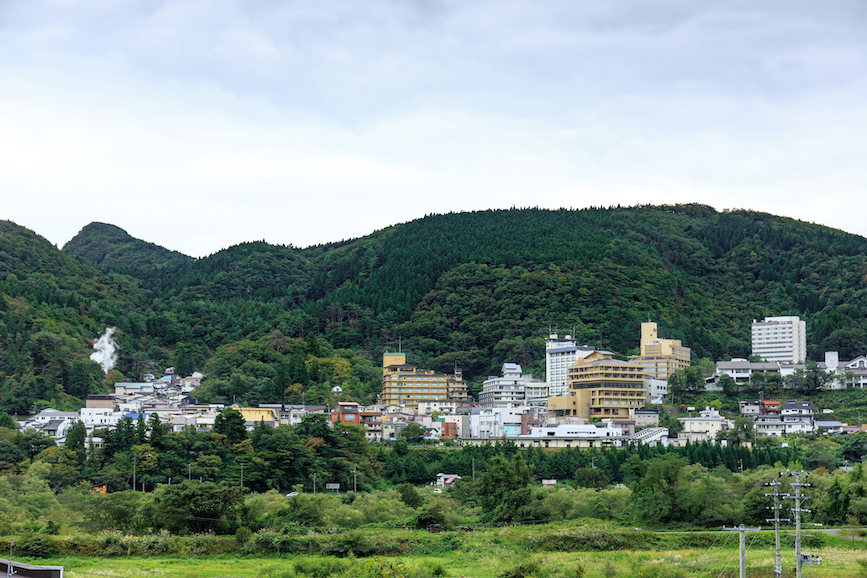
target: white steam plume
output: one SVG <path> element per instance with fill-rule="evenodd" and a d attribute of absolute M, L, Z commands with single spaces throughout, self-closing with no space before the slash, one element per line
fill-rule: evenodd
<path fill-rule="evenodd" d="M 113 369 L 117 361 L 117 345 L 112 336 L 116 330 L 116 327 L 107 328 L 105 332 L 93 346 L 96 351 L 89 358 L 98 363 L 106 374 Z"/>

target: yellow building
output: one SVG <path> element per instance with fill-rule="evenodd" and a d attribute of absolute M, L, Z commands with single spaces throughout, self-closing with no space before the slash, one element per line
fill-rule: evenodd
<path fill-rule="evenodd" d="M 440 400 L 451 399 L 464 401 L 468 399 L 467 389 L 460 370 L 451 375 L 437 373 L 431 370 L 420 370 L 415 366 L 406 364 L 406 353 L 399 353 L 387 352 L 383 355 L 383 387 L 379 403 L 386 405 L 390 404 L 401 405 L 417 405 L 419 400 Z"/>
<path fill-rule="evenodd" d="M 630 356 L 630 361 L 639 363 L 644 367 L 648 378 L 663 380 L 667 379 L 670 374 L 679 369 L 683 369 L 690 366 L 691 356 L 690 348 L 683 346 L 680 340 L 668 339 L 660 339 L 657 334 L 657 324 L 653 322 L 641 323 L 640 356 Z"/>
<path fill-rule="evenodd" d="M 645 370 L 641 364 L 613 359 L 611 353 L 595 351 L 568 369 L 567 377 L 569 390 L 568 395 L 548 398 L 548 415 L 554 417 L 577 417 L 587 419 L 594 417 L 628 417 L 630 409 L 637 409 L 646 404 Z"/>
<path fill-rule="evenodd" d="M 275 423 L 275 426 L 279 421 L 275 410 L 271 408 L 252 408 L 233 406 L 232 407 L 241 413 L 246 422 L 258 422 L 262 421 Z"/>

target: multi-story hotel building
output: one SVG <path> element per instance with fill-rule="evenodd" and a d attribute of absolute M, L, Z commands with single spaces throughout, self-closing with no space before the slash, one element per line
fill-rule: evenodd
<path fill-rule="evenodd" d="M 468 399 L 467 387 L 462 377 L 462 372 L 456 369 L 455 373 L 451 375 L 437 373 L 431 370 L 421 370 L 414 366 L 406 363 L 406 353 L 391 353 L 387 352 L 383 356 L 383 387 L 380 399 L 380 404 L 409 405 L 418 404 L 419 400 L 439 400 L 452 399 L 464 401 Z"/>
<path fill-rule="evenodd" d="M 580 347 L 571 335 L 561 338 L 556 334 L 550 334 L 546 341 L 546 380 L 550 396 L 568 395 L 567 369 L 578 360 L 582 359 L 592 352 L 594 348 L 587 346 Z"/>
<path fill-rule="evenodd" d="M 657 332 L 657 324 L 653 322 L 641 323 L 640 356 L 631 356 L 628 360 L 641 364 L 644 368 L 648 378 L 662 380 L 666 380 L 674 371 L 688 367 L 691 359 L 691 352 L 690 348 L 683 346 L 680 340 L 668 339 L 659 339 Z"/>
<path fill-rule="evenodd" d="M 629 417 L 629 411 L 645 406 L 647 394 L 645 383 L 644 367 L 637 363 L 613 359 L 611 353 L 595 351 L 568 369 L 568 378 L 569 394 L 564 396 L 550 397 L 548 401 L 548 415 L 552 417 L 561 417 L 572 416 L 588 419 L 592 417 Z"/>
<path fill-rule="evenodd" d="M 532 374 L 523 374 L 521 365 L 512 363 L 505 363 L 502 367 L 502 377 L 492 376 L 483 382 L 483 386 L 479 396 L 480 407 L 494 407 L 505 408 L 526 405 L 530 405 L 530 400 L 536 398 L 546 399 L 548 395 L 547 384 L 533 378 Z"/>
<path fill-rule="evenodd" d="M 806 361 L 806 324 L 796 316 L 784 316 L 782 317 L 767 317 L 762 321 L 753 320 L 751 328 L 752 346 L 752 354 L 760 357 L 766 362 L 794 363 Z"/>

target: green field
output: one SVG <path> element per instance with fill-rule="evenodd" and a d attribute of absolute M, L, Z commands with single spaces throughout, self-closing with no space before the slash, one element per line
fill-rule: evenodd
<path fill-rule="evenodd" d="M 173 538 L 174 547 L 187 552 L 145 556 L 133 554 L 144 537 L 122 540 L 99 556 L 70 556 L 17 559 L 39 564 L 63 565 L 68 578 L 146 576 L 285 578 L 304 577 L 405 576 L 432 578 L 442 576 L 483 578 L 533 576 L 540 578 L 592 577 L 685 578 L 695 576 L 738 576 L 737 535 L 729 532 L 656 533 L 624 529 L 605 533 L 582 526 L 561 523 L 548 525 L 515 527 L 435 534 L 413 531 L 352 533 L 351 539 L 335 542 L 322 535 L 324 543 L 353 543 L 363 552 L 375 543 L 381 549 L 396 548 L 404 551 L 399 555 L 358 556 L 352 547 L 334 555 L 272 554 L 267 556 L 252 542 L 242 545 L 206 536 L 188 538 L 186 546 Z M 818 535 L 805 541 L 804 551 L 823 558 L 822 565 L 804 567 L 803 577 L 848 577 L 867 576 L 867 541 L 861 538 L 861 531 L 853 531 L 851 536 Z M 748 576 L 773 576 L 773 532 L 763 532 L 747 535 Z M 205 538 L 211 542 L 207 550 L 236 548 L 250 553 L 195 554 L 197 545 L 201 551 Z M 784 541 L 783 558 L 785 570 L 793 575 L 791 541 Z"/>

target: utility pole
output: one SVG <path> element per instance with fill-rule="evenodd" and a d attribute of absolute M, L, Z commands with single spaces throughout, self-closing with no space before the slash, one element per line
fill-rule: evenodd
<path fill-rule="evenodd" d="M 240 464 L 240 485 L 242 486 L 244 485 L 243 480 L 243 466 L 244 466 L 243 462 L 239 462 Z"/>
<path fill-rule="evenodd" d="M 133 480 L 132 487 L 133 491 L 136 491 L 136 457 L 134 457 L 133 460 Z"/>
<path fill-rule="evenodd" d="M 475 480 L 475 460 L 473 457 L 472 462 L 472 479 Z"/>
<path fill-rule="evenodd" d="M 11 575 L 14 573 L 12 569 L 12 551 L 14 544 L 14 540 L 10 538 L 10 551 L 8 563 L 7 568 L 7 578 L 11 578 Z"/>
<path fill-rule="evenodd" d="M 775 556 L 776 560 L 775 569 L 775 575 L 779 578 L 782 573 L 780 530 L 780 511 L 782 507 L 779 502 L 780 497 L 788 498 L 790 494 L 780 494 L 778 488 L 782 483 L 778 479 L 763 485 L 774 487 L 774 492 L 765 494 L 766 497 L 773 496 L 775 505 L 770 508 L 774 511 L 774 520 L 766 519 L 766 522 L 774 521 L 775 533 Z M 782 476 L 782 471 L 779 475 Z M 788 518 L 786 521 L 790 521 Z"/>
<path fill-rule="evenodd" d="M 793 500 L 793 506 L 791 510 L 794 514 L 796 526 L 795 545 L 795 556 L 796 578 L 802 578 L 802 566 L 805 564 L 821 563 L 821 558 L 814 558 L 810 555 L 801 553 L 802 538 L 801 529 L 801 513 L 810 513 L 812 510 L 802 508 L 804 502 L 811 497 L 801 494 L 801 487 L 812 487 L 812 484 L 803 481 L 810 473 L 803 471 L 791 472 L 787 470 L 786 473 L 795 477 L 795 482 L 789 483 L 794 489 L 794 494 L 786 497 Z"/>
<path fill-rule="evenodd" d="M 746 532 L 759 532 L 762 528 L 746 528 L 742 523 L 739 527 L 723 528 L 724 531 L 737 531 L 739 534 L 739 578 L 746 578 L 746 549 L 745 538 Z"/>
<path fill-rule="evenodd" d="M 313 491 L 314 497 L 316 494 L 316 474 L 314 471 L 313 478 Z"/>
<path fill-rule="evenodd" d="M 354 473 L 354 493 L 357 493 L 357 464 L 354 464 L 353 475 Z"/>
<path fill-rule="evenodd" d="M 188 464 L 188 480 L 191 481 L 191 464 L 192 463 Z"/>

